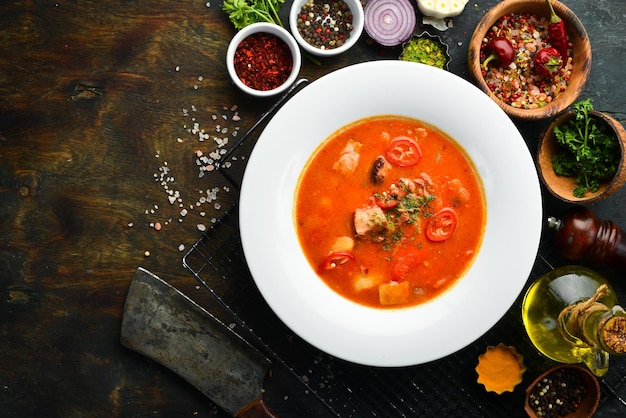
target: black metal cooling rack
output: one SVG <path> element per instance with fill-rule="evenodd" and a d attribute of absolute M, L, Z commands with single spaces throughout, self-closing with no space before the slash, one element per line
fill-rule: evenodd
<path fill-rule="evenodd" d="M 238 208 L 236 203 L 204 233 L 183 258 L 183 265 L 194 274 L 195 278 L 235 320 L 240 334 L 274 361 L 283 365 L 337 417 L 486 417 L 523 416 L 524 390 L 535 377 L 556 364 L 538 353 L 528 338 L 521 319 L 521 307 L 524 291 L 505 315 L 492 329 L 467 347 L 438 361 L 411 367 L 395 368 L 380 368 L 357 365 L 333 357 L 313 347 L 293 333 L 269 308 L 256 287 L 246 264 L 240 240 L 238 221 Z M 513 346 L 524 356 L 525 371 L 523 382 L 517 386 L 514 392 L 497 395 L 487 392 L 476 381 L 475 367 L 479 357 L 488 346 L 501 343 Z M 626 409 L 626 358 L 612 358 L 609 373 L 600 380 L 603 395 L 600 404 L 610 402 Z M 247 156 L 254 145 L 248 138 L 264 122 L 273 115 L 288 98 L 308 82 L 301 80 L 258 121 L 231 149 L 222 161 L 237 150 Z M 564 261 L 557 256 L 543 234 L 537 259 L 530 275 L 527 285 L 556 265 L 563 265 Z M 237 189 L 241 183 L 231 170 L 219 169 Z"/>

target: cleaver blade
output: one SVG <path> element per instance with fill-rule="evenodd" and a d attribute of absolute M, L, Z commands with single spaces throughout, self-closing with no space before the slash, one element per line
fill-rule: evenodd
<path fill-rule="evenodd" d="M 262 396 L 262 385 L 272 363 L 267 358 L 232 330 L 188 297 L 152 273 L 140 267 L 135 273 L 128 291 L 123 313 L 120 342 L 125 346 L 165 366 L 189 382 L 228 413 L 236 417 L 276 417 L 266 406 Z"/>

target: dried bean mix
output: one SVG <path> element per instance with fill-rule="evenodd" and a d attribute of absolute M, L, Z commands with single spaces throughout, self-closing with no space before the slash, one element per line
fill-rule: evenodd
<path fill-rule="evenodd" d="M 305 41 L 315 47 L 323 50 L 336 48 L 342 46 L 349 37 L 353 27 L 352 23 L 353 19 L 353 15 L 347 4 L 341 0 L 336 1 L 308 0 L 302 7 L 297 20 L 297 27 L 299 32 Z"/>
<path fill-rule="evenodd" d="M 564 57 L 564 65 L 551 77 L 543 77 L 533 70 L 533 59 L 536 52 L 545 47 L 550 46 L 548 30 L 549 20 L 545 17 L 530 13 L 511 13 L 500 18 L 488 32 L 483 40 L 481 47 L 481 62 L 486 58 L 485 47 L 492 38 L 501 37 L 506 37 L 517 51 L 513 62 L 505 68 L 489 67 L 482 69 L 482 75 L 489 88 L 500 100 L 516 108 L 529 109 L 539 108 L 551 102 L 564 92 L 568 85 L 572 71 L 571 45 L 568 45 L 569 51 L 567 58 Z"/>

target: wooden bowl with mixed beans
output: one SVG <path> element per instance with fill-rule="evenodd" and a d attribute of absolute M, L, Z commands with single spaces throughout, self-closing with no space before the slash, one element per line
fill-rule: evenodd
<path fill-rule="evenodd" d="M 592 58 L 590 41 L 583 25 L 576 15 L 565 5 L 555 0 L 550 0 L 553 10 L 562 23 L 552 23 L 549 3 L 545 0 L 507 0 L 496 5 L 481 19 L 471 38 L 468 54 L 469 69 L 479 88 L 491 97 L 509 116 L 523 120 L 540 120 L 555 116 L 564 110 L 576 100 L 583 89 L 590 71 Z M 508 51 L 490 42 L 502 38 L 508 41 Z M 498 59 L 485 63 L 486 59 L 492 53 L 502 59 L 502 67 Z M 559 27 L 567 33 L 565 42 L 559 34 Z M 547 66 L 554 59 L 558 59 L 558 65 Z M 552 72 L 545 74 L 548 67 Z M 550 54 L 556 48 L 558 53 Z"/>

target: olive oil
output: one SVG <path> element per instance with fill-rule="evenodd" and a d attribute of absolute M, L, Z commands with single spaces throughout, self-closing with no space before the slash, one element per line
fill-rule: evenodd
<path fill-rule="evenodd" d="M 606 317 L 623 315 L 624 311 L 617 304 L 617 298 L 604 277 L 592 270 L 579 266 L 564 266 L 546 274 L 533 283 L 527 292 L 522 307 L 522 317 L 527 332 L 532 342 L 541 353 L 558 362 L 570 364 L 584 362 L 594 374 L 601 376 L 605 374 L 608 368 L 608 351 L 603 341 L 598 341 L 598 326 Z M 597 301 L 601 309 L 586 317 L 582 326 L 575 331 L 564 325 L 562 312 L 568 312 L 571 307 L 596 297 L 598 289 L 604 285 L 607 290 Z"/>

